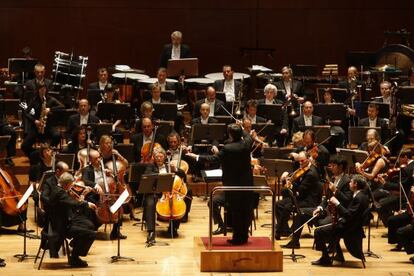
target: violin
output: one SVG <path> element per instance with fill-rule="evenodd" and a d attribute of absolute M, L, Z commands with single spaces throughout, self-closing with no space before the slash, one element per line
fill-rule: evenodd
<path fill-rule="evenodd" d="M 361 165 L 361 168 L 364 170 L 369 168 L 374 165 L 377 160 L 382 157 L 388 152 L 385 147 L 378 142 L 373 142 L 375 143 L 370 143 L 368 146 L 368 150 L 369 154 L 368 156 Z"/>

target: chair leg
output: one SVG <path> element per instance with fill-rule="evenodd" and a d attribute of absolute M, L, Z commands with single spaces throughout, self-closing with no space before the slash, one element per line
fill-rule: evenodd
<path fill-rule="evenodd" d="M 366 268 L 365 261 L 366 263 L 365 257 L 366 256 L 362 255 L 362 259 L 361 259 L 364 270 Z"/>
<path fill-rule="evenodd" d="M 70 262 L 70 258 L 71 256 L 70 252 L 69 243 L 67 239 L 65 239 L 64 242 L 64 248 L 66 248 L 67 256 L 68 262 Z"/>
<path fill-rule="evenodd" d="M 42 242 L 40 242 L 40 244 L 35 258 L 34 263 L 36 263 L 38 258 L 39 258 L 39 255 L 42 248 L 41 249 Z"/>
<path fill-rule="evenodd" d="M 228 208 L 224 207 L 224 215 L 223 213 L 224 221 L 223 219 L 224 223 L 224 236 L 227 236 L 227 209 Z"/>
<path fill-rule="evenodd" d="M 42 264 L 44 257 L 45 254 L 47 249 L 44 249 L 42 253 L 41 259 L 40 259 L 38 267 L 38 269 L 39 271 Z"/>

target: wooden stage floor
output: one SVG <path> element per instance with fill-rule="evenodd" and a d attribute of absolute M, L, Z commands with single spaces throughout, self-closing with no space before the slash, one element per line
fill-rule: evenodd
<path fill-rule="evenodd" d="M 173 240 L 160 236 L 161 232 L 165 232 L 167 225 L 164 223 L 160 223 L 157 240 L 170 243 L 167 247 L 156 246 L 149 248 L 145 248 L 146 233 L 138 226 L 133 226 L 130 220 L 125 221 L 121 232 L 129 237 L 121 242 L 121 255 L 132 257 L 136 260 L 132 262 L 121 262 L 113 264 L 109 263 L 110 257 L 117 254 L 117 241 L 101 240 L 95 241 L 89 254 L 85 259 L 89 264 L 89 268 L 77 269 L 68 268 L 65 256 L 58 259 L 50 259 L 47 252 L 42 269 L 39 272 L 31 259 L 19 263 L 13 255 L 23 252 L 23 238 L 17 235 L 1 234 L 0 239 L 0 257 L 6 259 L 7 264 L 6 268 L 0 268 L 0 275 L 114 275 L 118 276 L 125 275 L 224 275 L 237 275 L 226 273 L 199 273 L 199 258 L 193 249 L 193 236 L 208 236 L 208 209 L 202 197 L 195 197 L 188 222 L 180 225 L 179 237 Z M 380 255 L 381 259 L 367 258 L 366 269 L 363 269 L 360 261 L 345 253 L 346 262 L 344 267 L 335 266 L 331 267 L 313 267 L 310 262 L 320 257 L 319 252 L 311 250 L 313 239 L 309 238 L 302 238 L 301 242 L 302 248 L 295 252 L 299 254 L 303 254 L 307 257 L 295 263 L 288 259 L 284 260 L 284 274 L 297 276 L 304 275 L 414 275 L 414 265 L 409 262 L 409 256 L 402 252 L 391 252 L 390 250 L 393 246 L 387 244 L 386 239 L 380 237 L 387 230 L 380 224 L 378 230 L 373 226 L 372 237 L 372 251 Z M 259 226 L 270 221 L 270 215 L 264 212 L 270 209 L 270 201 L 260 201 L 259 218 L 254 236 L 270 236 L 270 230 Z M 36 254 L 40 240 L 28 239 L 27 250 L 29 254 Z M 33 208 L 30 208 L 28 225 L 29 229 L 36 229 L 33 220 Z M 285 244 L 287 240 L 282 240 L 279 244 Z M 291 251 L 285 249 L 283 253 L 287 254 Z M 259 273 L 252 273 L 248 275 L 256 275 Z M 268 275 L 277 273 L 262 273 Z M 366 239 L 364 246 L 366 250 Z"/>

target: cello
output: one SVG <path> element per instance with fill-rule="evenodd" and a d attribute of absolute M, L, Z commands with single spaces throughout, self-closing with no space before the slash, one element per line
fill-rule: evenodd
<path fill-rule="evenodd" d="M 22 196 L 20 192 L 16 189 L 15 184 L 18 184 L 17 179 L 13 180 L 12 176 L 7 172 L 0 167 L 0 207 L 5 214 L 12 216 L 16 216 L 24 212 L 27 208 L 27 203 L 23 205 L 20 209 L 17 208 L 17 204 Z"/>

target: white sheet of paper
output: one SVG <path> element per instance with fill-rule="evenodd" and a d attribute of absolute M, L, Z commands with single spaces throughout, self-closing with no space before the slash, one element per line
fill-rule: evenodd
<path fill-rule="evenodd" d="M 20 209 L 25 203 L 26 202 L 33 191 L 34 190 L 33 185 L 30 185 L 22 197 L 17 204 L 17 209 Z"/>
<path fill-rule="evenodd" d="M 222 170 L 220 169 L 215 169 L 213 170 L 206 170 L 205 172 L 207 177 L 222 177 Z"/>
<path fill-rule="evenodd" d="M 122 194 L 121 194 L 117 200 L 110 208 L 111 213 L 113 213 L 113 214 L 118 210 L 128 197 L 129 195 L 129 193 L 127 189 L 126 188 Z"/>

